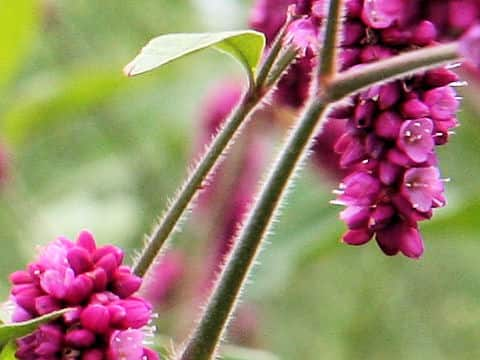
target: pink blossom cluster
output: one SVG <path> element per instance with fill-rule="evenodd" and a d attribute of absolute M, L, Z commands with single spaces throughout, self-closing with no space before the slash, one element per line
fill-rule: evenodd
<path fill-rule="evenodd" d="M 480 0 L 452 0 L 432 1 L 420 0 L 418 11 L 425 11 L 427 18 L 435 24 L 441 40 L 457 39 L 471 28 L 480 22 Z"/>
<path fill-rule="evenodd" d="M 423 252 L 423 243 L 418 228 L 419 221 L 431 218 L 432 210 L 445 205 L 444 187 L 441 179 L 435 150 L 436 146 L 445 144 L 457 123 L 456 114 L 458 103 L 455 93 L 450 84 L 457 80 L 457 75 L 446 68 L 440 68 L 397 81 L 374 87 L 351 98 L 347 104 L 337 108 L 330 114 L 330 118 L 345 119 L 345 130 L 335 143 L 335 150 L 340 156 L 339 166 L 349 173 L 339 187 L 336 203 L 346 206 L 340 217 L 349 227 L 343 238 L 344 242 L 354 245 L 364 244 L 374 237 L 382 250 L 389 256 L 401 252 L 410 258 L 419 258 Z M 430 46 L 463 32 L 477 20 L 478 16 L 465 22 L 464 3 L 468 3 L 477 11 L 478 1 L 449 1 L 405 0 L 391 1 L 369 0 L 347 0 L 339 65 L 341 71 L 394 56 L 413 49 Z M 306 58 L 311 66 L 314 61 L 308 51 L 316 46 L 311 39 L 318 39 L 327 9 L 325 0 L 291 0 L 283 5 L 296 4 L 298 12 L 306 16 L 290 26 L 291 37 L 298 45 L 307 47 Z M 279 85 L 281 96 L 275 100 L 291 105 L 304 103 L 312 68 L 300 69 L 304 64 L 300 58 L 300 65 L 296 65 L 287 76 L 287 81 Z M 269 15 L 273 11 L 280 11 L 275 1 L 259 0 L 255 8 L 251 26 L 259 30 L 267 29 L 272 35 L 274 25 Z"/>
<path fill-rule="evenodd" d="M 12 284 L 11 298 L 15 305 L 13 322 L 23 321 L 62 309 L 73 308 L 60 318 L 42 326 L 32 334 L 17 341 L 18 348 L 16 354 L 17 358 L 27 360 L 83 359 L 87 360 L 118 359 L 133 360 L 158 359 L 156 353 L 143 345 L 145 335 L 143 329 L 150 321 L 152 313 L 151 306 L 147 301 L 135 295 L 143 280 L 133 274 L 128 266 L 122 265 L 124 255 L 121 249 L 111 245 L 97 247 L 93 237 L 88 231 L 82 231 L 75 242 L 62 237 L 42 249 L 36 261 L 29 264 L 26 270 L 16 271 L 9 277 Z"/>

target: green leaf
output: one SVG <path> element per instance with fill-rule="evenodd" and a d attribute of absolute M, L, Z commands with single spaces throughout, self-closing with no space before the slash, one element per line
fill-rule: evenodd
<path fill-rule="evenodd" d="M 47 314 L 37 318 L 23 322 L 6 324 L 0 326 L 0 346 L 4 346 L 6 344 L 10 341 L 27 335 L 31 333 L 37 329 L 41 325 L 56 319 L 72 309 L 68 308 Z"/>
<path fill-rule="evenodd" d="M 207 48 L 215 48 L 232 56 L 244 66 L 251 78 L 254 75 L 265 46 L 265 38 L 262 33 L 250 30 L 235 31 L 212 33 L 169 34 L 160 36 L 152 39 L 130 63 L 124 67 L 124 71 L 127 76 L 134 76 L 152 70 L 188 55 Z"/>
<path fill-rule="evenodd" d="M 0 352 L 0 360 L 15 360 L 16 358 L 15 354 L 16 350 L 16 346 L 14 342 L 12 341 L 11 341 L 7 343 Z"/>
<path fill-rule="evenodd" d="M 25 56 L 35 35 L 38 21 L 38 16 L 37 1 L 33 0 L 0 0 L 0 32 L 1 36 L 0 57 L 0 88 L 5 85 L 17 69 L 21 63 L 21 59 Z"/>

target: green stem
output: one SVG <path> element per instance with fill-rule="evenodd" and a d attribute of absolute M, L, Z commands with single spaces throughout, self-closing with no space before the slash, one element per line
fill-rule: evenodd
<path fill-rule="evenodd" d="M 344 1 L 342 0 L 330 0 L 329 6 L 328 19 L 325 30 L 325 36 L 322 45 L 321 58 L 321 63 L 319 67 L 319 73 L 320 81 L 324 81 L 321 79 L 328 79 L 336 74 L 337 64 L 338 48 L 340 43 L 342 24 L 342 17 Z"/>
<path fill-rule="evenodd" d="M 461 59 L 458 49 L 458 43 L 454 42 L 449 44 L 438 45 L 408 52 L 383 60 L 361 66 L 338 74 L 327 84 L 325 92 L 328 94 L 328 100 L 332 102 L 340 100 L 345 97 L 375 85 L 407 76 L 413 73 L 424 71 L 444 65 Z"/>
<path fill-rule="evenodd" d="M 257 201 L 236 241 L 229 259 L 222 272 L 201 319 L 197 326 L 191 335 L 179 359 L 184 360 L 209 360 L 213 358 L 229 319 L 234 309 L 240 293 L 264 238 L 268 232 L 270 225 L 292 179 L 292 175 L 300 168 L 302 161 L 306 155 L 308 146 L 315 133 L 319 118 L 325 111 L 327 106 L 321 99 L 315 98 L 309 104 L 303 114 L 302 118 L 289 137 L 278 159 L 260 193 Z"/>
<path fill-rule="evenodd" d="M 241 129 L 255 108 L 261 101 L 267 92 L 275 84 L 271 84 L 267 89 L 257 81 L 255 86 L 250 86 L 239 104 L 235 109 L 210 145 L 208 149 L 187 180 L 178 192 L 178 194 L 165 213 L 148 238 L 145 246 L 133 267 L 133 272 L 139 276 L 144 276 L 155 259 L 157 255 L 165 243 L 180 221 L 183 215 L 192 203 L 196 195 L 201 189 L 212 170 L 218 165 L 229 146 L 240 132 Z M 275 68 L 268 75 L 277 81 L 283 73 Z M 292 57 L 290 53 L 281 53 L 279 57 L 288 57 L 292 62 Z M 268 61 L 264 66 L 271 67 L 272 62 Z M 264 73 L 263 65 L 258 74 Z"/>
<path fill-rule="evenodd" d="M 265 86 L 268 88 L 272 87 L 278 81 L 277 74 L 282 74 L 292 63 L 298 55 L 298 51 L 296 47 L 292 45 L 289 45 L 281 51 L 278 61 L 274 64 L 271 72 L 265 81 Z"/>
<path fill-rule="evenodd" d="M 273 66 L 275 62 L 278 58 L 283 46 L 286 33 L 288 27 L 295 18 L 290 12 L 287 15 L 287 19 L 284 25 L 279 32 L 279 33 L 272 44 L 259 72 L 256 80 L 257 86 L 264 86 L 268 87 L 267 78 L 271 72 Z M 278 74 L 280 72 L 272 72 Z"/>

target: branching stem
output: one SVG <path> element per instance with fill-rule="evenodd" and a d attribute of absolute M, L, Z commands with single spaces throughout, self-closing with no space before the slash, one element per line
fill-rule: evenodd
<path fill-rule="evenodd" d="M 327 81 L 318 77 L 314 83 L 312 95 L 300 119 L 284 145 L 263 186 L 236 240 L 231 253 L 222 271 L 199 322 L 187 340 L 177 360 L 210 360 L 214 358 L 218 347 L 256 257 L 261 248 L 262 244 L 295 173 L 301 166 L 303 161 L 307 156 L 309 147 L 321 120 L 326 118 L 327 109 L 330 105 L 367 87 L 392 80 L 410 73 L 435 67 L 459 59 L 457 43 L 414 51 L 338 74 L 330 74 L 334 70 L 335 53 L 322 49 L 322 55 L 327 56 L 326 62 L 321 61 L 320 69 L 316 74 L 329 74 Z M 329 16 L 328 33 L 338 34 L 339 7 L 342 1 L 332 0 L 330 9 L 336 16 Z M 328 46 L 335 46 L 339 36 L 332 36 L 331 42 Z"/>
<path fill-rule="evenodd" d="M 342 21 L 344 0 L 330 0 L 328 14 L 328 19 L 325 30 L 325 37 L 322 45 L 320 63 L 318 74 L 321 83 L 325 79 L 330 79 L 337 73 L 338 51 L 340 43 L 342 25 L 340 27 Z"/>
<path fill-rule="evenodd" d="M 267 56 L 258 73 L 260 78 L 253 84 L 251 84 L 238 105 L 218 133 L 197 165 L 179 191 L 177 195 L 151 233 L 147 238 L 146 244 L 133 267 L 134 273 L 139 276 L 144 276 L 154 261 L 166 241 L 177 226 L 185 212 L 192 204 L 196 196 L 215 167 L 221 162 L 222 158 L 229 146 L 233 142 L 256 107 L 281 76 L 285 68 L 279 69 L 273 65 L 280 61 L 287 66 L 295 59 L 295 50 L 284 52 L 279 51 L 282 46 L 278 46 L 278 51 Z M 271 83 L 265 84 L 267 77 Z"/>

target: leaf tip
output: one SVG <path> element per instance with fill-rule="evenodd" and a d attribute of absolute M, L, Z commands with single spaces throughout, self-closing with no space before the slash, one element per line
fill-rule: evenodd
<path fill-rule="evenodd" d="M 137 72 L 135 72 L 135 59 L 129 63 L 123 68 L 123 72 L 125 76 L 129 77 L 133 77 L 133 76 L 137 75 Z"/>

